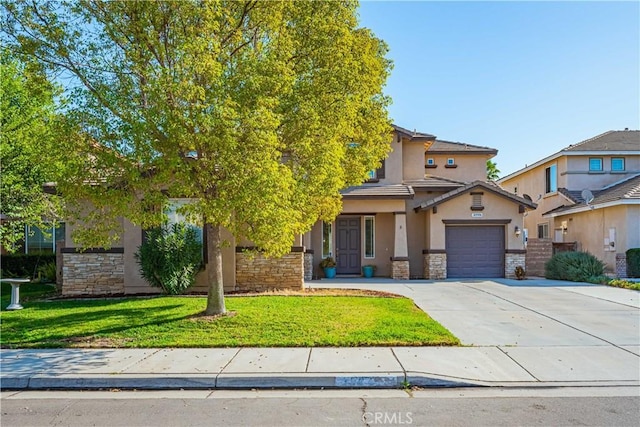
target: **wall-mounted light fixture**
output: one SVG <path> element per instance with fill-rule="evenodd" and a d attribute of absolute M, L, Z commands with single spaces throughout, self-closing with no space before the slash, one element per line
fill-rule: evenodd
<path fill-rule="evenodd" d="M 514 231 L 516 236 L 520 236 L 521 232 L 520 228 L 516 225 Z"/>

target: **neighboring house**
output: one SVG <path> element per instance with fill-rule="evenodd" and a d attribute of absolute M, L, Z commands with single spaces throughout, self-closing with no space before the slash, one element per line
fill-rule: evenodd
<path fill-rule="evenodd" d="M 535 203 L 500 189 L 496 184 L 486 182 L 486 161 L 497 154 L 497 150 L 468 144 L 438 140 L 435 136 L 394 126 L 392 150 L 380 169 L 372 173 L 369 182 L 343 190 L 343 211 L 332 223 L 319 222 L 302 238 L 315 276 L 322 276 L 318 264 L 326 256 L 333 256 L 337 262 L 337 274 L 360 275 L 362 265 L 376 265 L 376 275 L 399 279 L 420 278 L 431 279 L 485 277 L 513 277 L 516 265 L 524 265 L 525 249 L 521 231 L 523 227 L 523 215 L 526 209 L 535 209 Z"/>
<path fill-rule="evenodd" d="M 640 247 L 640 131 L 625 130 L 621 131 L 609 131 L 595 137 L 567 147 L 533 164 L 500 179 L 498 183 L 506 190 L 536 201 L 538 209 L 525 217 L 525 226 L 531 239 L 552 239 L 556 246 L 562 242 L 576 242 L 577 250 L 588 251 L 607 264 L 607 270 L 624 277 L 624 254 L 628 248 Z"/>
<path fill-rule="evenodd" d="M 225 291 L 304 287 L 304 280 L 323 276 L 318 265 L 324 257 L 331 256 L 337 260 L 337 274 L 361 276 L 362 265 L 376 265 L 376 276 L 400 279 L 418 278 L 439 279 L 450 277 L 513 277 L 515 266 L 524 265 L 523 213 L 536 207 L 534 202 L 505 191 L 493 183 L 486 182 L 486 161 L 498 154 L 496 149 L 461 143 L 437 140 L 435 136 L 394 126 L 390 153 L 380 169 L 371 172 L 369 182 L 342 190 L 343 210 L 334 222 L 317 222 L 310 232 L 296 238 L 291 253 L 279 259 L 267 259 L 260 255 L 250 256 L 245 253 L 251 242 L 235 241 L 230 234 L 223 237 L 231 243 L 223 251 L 223 271 Z M 63 294 L 137 293 L 154 291 L 141 277 L 133 256 L 145 235 L 140 228 L 122 219 L 122 239 L 109 250 L 102 249 L 79 252 L 71 239 L 72 227 L 68 226 L 66 232 L 66 247 L 63 251 Z M 206 273 L 198 277 L 195 290 L 205 291 Z M 169 217 L 176 222 L 175 207 L 186 201 L 175 199 Z"/>

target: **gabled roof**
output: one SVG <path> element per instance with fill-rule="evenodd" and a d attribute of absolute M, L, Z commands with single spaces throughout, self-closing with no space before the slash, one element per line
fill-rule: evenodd
<path fill-rule="evenodd" d="M 588 206 L 582 196 L 581 191 L 569 191 L 565 189 L 558 189 L 570 199 L 575 202 L 574 204 L 561 206 L 544 213 L 543 216 L 550 215 L 564 214 L 572 212 L 595 208 L 623 204 L 640 204 L 640 173 L 598 190 L 592 191 L 594 198 Z"/>
<path fill-rule="evenodd" d="M 473 182 L 427 201 L 414 208 L 415 211 L 426 210 L 438 205 L 474 189 L 481 188 L 508 199 L 516 203 L 532 209 L 536 208 L 537 204 L 524 198 L 508 192 L 504 190 L 494 183 L 481 181 L 475 181 Z"/>
<path fill-rule="evenodd" d="M 392 126 L 397 133 L 413 142 L 432 141 L 436 139 L 436 136 L 429 134 L 415 131 L 411 131 L 405 128 L 392 124 Z"/>
<path fill-rule="evenodd" d="M 611 155 L 620 154 L 620 155 L 639 154 L 640 148 L 640 131 L 636 130 L 629 130 L 615 131 L 611 130 L 578 143 L 570 145 L 555 153 L 498 180 L 499 183 L 517 176 L 532 169 L 563 156 L 571 156 L 595 154 L 601 155 L 606 153 Z"/>
<path fill-rule="evenodd" d="M 349 187 L 341 191 L 341 193 L 344 199 L 412 199 L 414 195 L 414 192 L 411 186 L 401 184 L 381 185 L 374 185 L 366 184 L 364 185 Z"/>
<path fill-rule="evenodd" d="M 590 152 L 597 151 L 636 151 L 640 150 L 640 131 L 636 130 L 626 130 L 622 131 L 609 131 L 592 138 L 586 140 L 574 145 L 570 145 L 562 150 L 571 152 L 580 151 L 586 151 Z"/>
<path fill-rule="evenodd" d="M 497 155 L 498 150 L 488 147 L 473 145 L 465 143 L 440 140 L 436 139 L 436 141 L 428 148 L 427 153 L 450 154 L 486 154 Z"/>
<path fill-rule="evenodd" d="M 412 186 L 416 191 L 447 191 L 464 186 L 468 183 L 437 176 L 426 174 L 423 179 L 407 180 L 403 181 L 403 184 Z"/>

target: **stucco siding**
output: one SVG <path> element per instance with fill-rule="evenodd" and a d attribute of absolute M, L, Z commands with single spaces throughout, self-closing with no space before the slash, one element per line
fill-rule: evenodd
<path fill-rule="evenodd" d="M 428 173 L 433 175 L 447 178 L 464 182 L 470 182 L 478 180 L 482 181 L 486 181 L 486 162 L 490 156 L 483 154 L 441 154 L 431 153 L 427 151 L 424 157 L 423 169 Z M 433 158 L 436 168 L 424 168 L 428 158 Z M 456 166 L 455 168 L 449 168 L 445 167 L 448 158 L 453 158 Z"/>
<path fill-rule="evenodd" d="M 606 155 L 588 155 L 586 156 L 571 156 L 567 157 L 567 167 L 563 171 L 567 183 L 565 187 L 571 189 L 587 189 L 596 190 L 619 181 L 634 174 L 640 173 L 640 156 Z M 625 170 L 621 172 L 615 171 L 611 171 L 611 157 L 623 157 L 625 160 Z M 589 172 L 589 158 L 601 158 L 603 168 L 602 172 Z"/>
<path fill-rule="evenodd" d="M 474 221 L 467 225 L 483 225 L 484 220 L 511 220 L 505 227 L 505 249 L 518 250 L 524 249 L 523 236 L 515 236 L 515 226 L 523 228 L 523 214 L 519 213 L 517 204 L 493 193 L 485 190 L 483 196 L 483 205 L 482 218 L 473 218 L 471 213 L 479 213 L 471 210 L 472 198 L 469 193 L 463 194 L 437 206 L 437 212 L 428 211 L 429 221 L 429 248 L 438 250 L 445 249 L 445 225 L 442 220 L 453 220 Z"/>
<path fill-rule="evenodd" d="M 567 232 L 563 237 L 566 242 L 578 241 L 578 250 L 590 252 L 599 259 L 606 263 L 608 272 L 613 272 L 615 268 L 615 253 L 624 253 L 628 249 L 634 247 L 640 247 L 640 205 L 622 205 L 606 208 L 592 210 L 555 217 L 553 221 L 555 227 L 560 228 L 563 221 L 567 221 Z M 610 238 L 610 229 L 614 229 L 615 237 L 615 246 L 610 250 L 605 250 L 605 238 Z"/>

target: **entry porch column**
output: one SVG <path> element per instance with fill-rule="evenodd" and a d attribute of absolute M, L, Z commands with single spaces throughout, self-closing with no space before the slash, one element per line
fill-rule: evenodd
<path fill-rule="evenodd" d="M 395 223 L 394 244 L 394 253 L 392 258 L 391 256 L 391 275 L 392 279 L 403 280 L 408 280 L 410 271 L 409 267 L 408 246 L 407 241 L 406 218 L 406 212 L 401 211 L 399 212 L 394 212 Z"/>

